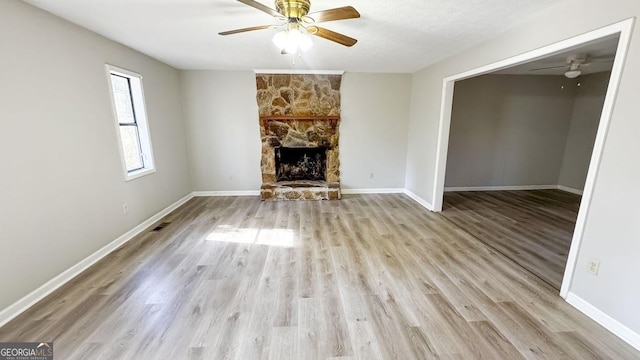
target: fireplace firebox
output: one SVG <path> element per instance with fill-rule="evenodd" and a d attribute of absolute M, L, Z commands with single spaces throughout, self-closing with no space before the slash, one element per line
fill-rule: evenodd
<path fill-rule="evenodd" d="M 339 128 L 340 116 L 298 116 L 278 115 L 276 116 L 260 116 L 260 124 L 262 143 L 261 170 L 262 174 L 261 199 L 270 201 L 277 200 L 336 200 L 341 198 L 339 175 Z"/>
<path fill-rule="evenodd" d="M 276 181 L 326 181 L 326 171 L 327 147 L 286 147 L 282 146 L 275 149 Z"/>

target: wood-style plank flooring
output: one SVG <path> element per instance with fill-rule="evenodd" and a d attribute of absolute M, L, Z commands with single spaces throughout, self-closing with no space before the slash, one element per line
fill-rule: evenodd
<path fill-rule="evenodd" d="M 195 198 L 162 220 L 172 222 L 161 231 L 143 233 L 0 329 L 0 341 L 54 341 L 55 359 L 531 359 L 640 359 L 639 353 L 561 300 L 555 289 L 438 214 L 428 212 L 403 194 L 347 196 L 342 201 L 297 202 L 261 202 L 255 197 L 233 197 Z"/>
<path fill-rule="evenodd" d="M 449 192 L 445 194 L 442 214 L 456 225 L 533 273 L 557 289 L 560 289 L 580 204 L 581 196 L 558 190 L 532 190 L 526 191 Z"/>

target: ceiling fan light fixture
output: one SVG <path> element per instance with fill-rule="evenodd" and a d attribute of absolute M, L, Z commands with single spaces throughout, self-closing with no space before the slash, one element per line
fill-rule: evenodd
<path fill-rule="evenodd" d="M 285 48 L 285 47 L 287 43 L 288 35 L 287 31 L 283 30 L 283 31 L 278 32 L 273 36 L 272 40 L 275 45 L 279 48 L 281 49 Z"/>
<path fill-rule="evenodd" d="M 569 70 L 564 73 L 564 76 L 570 79 L 576 78 L 582 74 L 581 70 Z"/>
<path fill-rule="evenodd" d="M 310 37 L 302 32 L 296 28 L 285 30 L 279 32 L 275 34 L 272 40 L 275 45 L 286 53 L 294 53 L 300 50 L 305 51 L 309 49 L 312 45 L 312 41 Z"/>

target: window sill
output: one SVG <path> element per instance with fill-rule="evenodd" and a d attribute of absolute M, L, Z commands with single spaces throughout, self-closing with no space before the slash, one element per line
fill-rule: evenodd
<path fill-rule="evenodd" d="M 125 175 L 125 181 L 128 181 L 136 179 L 150 174 L 155 173 L 155 168 L 145 168 L 147 169 L 142 169 L 131 172 L 127 172 Z"/>

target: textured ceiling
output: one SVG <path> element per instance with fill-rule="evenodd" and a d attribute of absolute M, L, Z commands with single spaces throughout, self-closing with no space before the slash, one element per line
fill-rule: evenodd
<path fill-rule="evenodd" d="M 292 55 L 281 55 L 270 40 L 277 30 L 270 29 L 220 37 L 217 32 L 250 26 L 275 24 L 274 19 L 268 15 L 234 0 L 24 0 L 29 3 L 153 57 L 180 69 L 216 69 L 223 70 L 278 69 L 318 70 L 329 69 L 364 72 L 413 72 L 495 36 L 523 20 L 522 16 L 528 16 L 562 0 L 312 0 L 311 12 L 350 5 L 360 12 L 361 18 L 326 23 L 325 27 L 360 40 L 354 47 L 348 48 L 317 37 L 313 38 L 313 47 L 292 65 Z M 272 1 L 258 0 L 263 4 L 273 8 Z"/>

